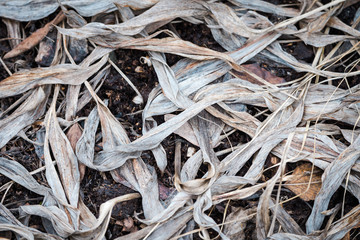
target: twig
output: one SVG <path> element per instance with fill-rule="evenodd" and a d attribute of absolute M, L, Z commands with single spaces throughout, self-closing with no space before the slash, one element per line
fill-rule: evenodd
<path fill-rule="evenodd" d="M 136 93 L 138 95 L 132 100 L 137 104 L 142 104 L 144 102 L 142 97 L 141 94 L 136 87 L 126 75 L 121 71 L 111 59 L 108 59 L 109 62 L 115 69 L 126 81 Z M 138 99 L 135 99 L 136 98 Z"/>
<path fill-rule="evenodd" d="M 0 61 L 4 68 L 11 77 L 12 74 L 11 72 L 4 62 L 0 56 Z"/>

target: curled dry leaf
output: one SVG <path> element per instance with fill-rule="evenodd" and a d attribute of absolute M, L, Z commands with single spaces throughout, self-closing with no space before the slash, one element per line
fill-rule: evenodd
<path fill-rule="evenodd" d="M 9 19 L 3 18 L 2 21 L 6 26 L 8 35 L 8 37 L 14 39 L 10 41 L 9 41 L 11 49 L 12 48 L 13 48 L 21 42 L 21 41 L 20 22 Z"/>

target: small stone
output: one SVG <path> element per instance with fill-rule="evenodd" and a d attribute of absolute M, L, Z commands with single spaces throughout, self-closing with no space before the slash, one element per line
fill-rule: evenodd
<path fill-rule="evenodd" d="M 187 151 L 187 157 L 190 157 L 194 155 L 196 151 L 196 149 L 192 147 L 189 147 Z"/>
<path fill-rule="evenodd" d="M 143 67 L 139 66 L 138 65 L 135 69 L 135 72 L 139 73 L 143 73 L 144 71 Z"/>

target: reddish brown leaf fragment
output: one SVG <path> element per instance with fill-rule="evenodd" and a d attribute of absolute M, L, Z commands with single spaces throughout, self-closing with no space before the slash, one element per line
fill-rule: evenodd
<path fill-rule="evenodd" d="M 268 82 L 272 84 L 277 84 L 286 82 L 283 78 L 275 76 L 269 71 L 261 67 L 257 64 L 256 63 L 254 64 L 250 64 L 242 65 L 240 66 L 244 68 L 248 71 L 255 74 Z M 240 72 L 233 70 L 233 75 L 242 79 L 256 84 L 263 85 L 262 83 L 261 83 L 256 79 L 248 74 L 244 72 Z"/>
<path fill-rule="evenodd" d="M 79 125 L 80 124 L 75 123 L 75 124 L 71 126 L 66 135 L 69 140 L 70 144 L 74 151 L 75 151 L 76 147 L 76 145 L 82 134 L 82 131 Z M 86 166 L 83 164 L 79 162 L 80 180 L 80 182 L 83 178 L 85 174 Z"/>
<path fill-rule="evenodd" d="M 65 15 L 61 11 L 52 21 L 48 23 L 43 27 L 39 29 L 33 33 L 9 52 L 5 54 L 4 59 L 12 58 L 13 57 L 17 56 L 26 51 L 29 50 L 35 46 L 40 43 L 40 42 L 48 33 L 53 27 L 53 25 L 55 25 L 59 23 L 63 20 L 65 19 Z"/>

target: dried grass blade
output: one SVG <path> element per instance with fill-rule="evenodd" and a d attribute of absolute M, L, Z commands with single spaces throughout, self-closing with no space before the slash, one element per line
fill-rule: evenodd
<path fill-rule="evenodd" d="M 290 239 L 293 240 L 315 240 L 319 238 L 316 236 L 309 236 L 299 235 L 288 233 L 277 233 L 272 235 L 267 239 L 276 240 Z"/>
<path fill-rule="evenodd" d="M 0 0 L 0 16 L 20 21 L 27 21 L 38 20 L 43 18 L 55 12 L 59 5 L 58 1 L 42 0 L 20 0 L 15 3 L 4 0 Z M 59 1 L 69 7 L 73 8 L 83 16 L 89 17 L 104 12 L 110 12 L 116 10 L 113 0 L 104 0 L 100 2 L 93 1 L 89 2 L 86 0 L 81 0 L 77 1 Z"/>
<path fill-rule="evenodd" d="M 226 74 L 231 68 L 231 67 L 221 60 L 215 61 L 207 61 L 197 62 L 187 59 L 180 61 L 172 68 L 179 83 L 179 89 L 187 96 L 197 91 L 208 84 Z M 280 36 L 280 34 L 270 34 L 249 40 L 245 45 L 236 51 L 231 53 L 230 56 L 239 64 L 240 64 L 250 59 L 265 48 Z M 172 103 L 162 94 L 157 94 L 154 98 L 149 100 L 144 110 L 143 118 L 146 120 L 152 116 L 160 115 L 173 112 L 177 110 L 177 107 Z"/>
<path fill-rule="evenodd" d="M 344 0 L 336 0 L 331 2 L 314 9 L 310 11 L 295 17 L 288 19 L 277 24 L 267 29 L 264 29 L 265 32 L 267 32 L 275 30 L 280 29 L 287 26 L 291 24 L 293 24 L 303 19 L 311 17 L 318 17 L 318 14 L 322 11 L 337 5 L 341 4 L 346 1 Z"/>
<path fill-rule="evenodd" d="M 125 37 L 138 34 L 142 31 L 152 27 L 156 29 L 176 18 L 181 17 L 196 17 L 200 18 L 208 13 L 201 2 L 186 0 L 170 0 L 166 1 L 160 1 L 152 7 L 141 14 L 119 24 L 113 25 L 107 25 L 100 23 L 92 22 L 78 29 L 62 29 L 58 28 L 60 32 L 67 35 L 76 36 L 76 35 L 80 38 L 86 38 L 107 35 L 108 34 L 112 40 L 111 33 L 117 33 L 115 40 L 116 41 L 120 38 L 125 40 L 130 38 Z M 173 14 L 169 14 L 170 11 Z M 201 22 L 198 19 L 197 22 Z"/>
<path fill-rule="evenodd" d="M 131 164 L 124 164 L 128 158 L 119 158 L 114 162 L 97 162 L 96 159 L 91 163 L 91 167 L 97 169 L 104 171 L 114 170 L 117 168 L 122 167 L 111 173 L 116 180 L 116 175 L 119 174 L 123 176 L 135 189 L 141 193 L 143 200 L 143 205 L 145 217 L 151 218 L 164 209 L 159 201 L 159 196 L 157 180 L 155 170 L 147 167 L 140 157 L 140 152 L 135 153 L 129 157 L 134 159 Z M 84 82 L 93 97 L 97 103 L 97 110 L 100 118 L 103 134 L 104 150 L 109 150 L 119 146 L 125 146 L 130 142 L 125 130 L 102 101 L 94 92 L 88 82 Z M 92 160 L 92 156 L 87 155 L 87 164 Z M 94 128 L 91 135 L 94 134 Z"/>
<path fill-rule="evenodd" d="M 33 91 L 29 91 L 25 93 L 22 96 L 12 104 L 5 110 L 0 113 L 0 119 L 1 119 L 5 116 L 15 108 L 22 103 L 31 95 Z"/>
<path fill-rule="evenodd" d="M 228 223 L 224 226 L 224 234 L 230 238 L 231 239 L 244 239 L 246 238 L 245 233 L 248 221 L 253 219 L 254 217 L 254 212 L 256 212 L 255 208 L 244 209 L 240 207 L 236 207 L 226 218 L 224 223 Z"/>
<path fill-rule="evenodd" d="M 237 98 L 247 98 L 251 97 L 250 94 L 245 91 L 239 91 L 231 89 L 221 90 L 217 89 L 218 91 L 212 95 L 207 96 L 184 111 L 177 116 L 149 131 L 140 138 L 129 144 L 117 146 L 117 147 L 110 150 L 105 150 L 99 153 L 95 160 L 96 164 L 103 166 L 108 165 L 108 170 L 118 166 L 128 159 L 138 155 L 142 151 L 152 149 L 158 146 L 162 140 L 184 124 L 188 120 L 206 108 L 215 103 L 225 100 Z M 118 161 L 120 157 L 121 162 Z"/>
<path fill-rule="evenodd" d="M 78 104 L 79 97 L 81 86 L 79 85 L 73 86 L 75 85 L 70 85 L 67 90 L 66 97 L 66 101 L 65 105 L 66 107 L 65 116 L 65 120 L 70 121 L 75 118 L 77 110 L 76 108 Z"/>
<path fill-rule="evenodd" d="M 100 119 L 96 108 L 94 108 L 90 113 L 85 123 L 84 129 L 82 134 L 76 144 L 76 154 L 79 161 L 83 164 L 91 168 L 95 168 L 94 164 L 93 163 L 95 143 L 95 137 L 98 126 Z"/>
<path fill-rule="evenodd" d="M 41 86 L 33 91 L 29 97 L 9 116 L 4 119 L 0 120 L 0 148 L 2 148 L 8 141 L 19 133 L 22 129 L 31 124 L 43 115 L 45 110 L 46 105 L 48 96 L 49 95 L 48 91 L 44 92 L 44 90 Z"/>
<path fill-rule="evenodd" d="M 12 96 L 22 93 L 37 86 L 47 84 L 62 84 L 77 85 L 81 84 L 86 80 L 99 71 L 99 70 L 107 61 L 107 57 L 105 56 L 98 62 L 94 64 L 89 67 L 84 67 L 76 66 L 69 64 L 61 64 L 53 67 L 33 69 L 28 71 L 24 71 L 16 73 L 0 82 L 0 98 Z"/>
<path fill-rule="evenodd" d="M 113 3 L 123 8 L 128 7 L 134 10 L 138 10 L 148 8 L 159 2 L 159 0 L 118 0 Z"/>
<path fill-rule="evenodd" d="M 325 235 L 324 239 L 328 240 L 343 239 L 346 234 L 351 230 L 359 226 L 360 218 L 359 213 L 360 215 L 360 206 L 358 205 L 345 215 L 339 220 L 332 224 L 332 225 L 329 231 L 325 234 L 324 233 L 322 237 Z"/>
<path fill-rule="evenodd" d="M 321 76 L 330 77 L 341 78 L 359 75 L 360 71 L 347 72 L 345 73 L 329 71 L 324 70 L 320 70 L 309 65 L 298 61 L 298 60 L 291 55 L 282 50 L 282 49 L 279 43 L 274 42 L 267 50 L 269 50 L 272 54 L 276 55 L 292 66 L 292 68 L 299 72 L 307 72 L 315 74 Z"/>
<path fill-rule="evenodd" d="M 35 240 L 35 238 L 31 231 L 28 230 L 22 226 L 18 226 L 4 223 L 0 223 L 0 232 L 6 231 L 10 231 L 15 233 L 17 237 L 21 237 L 26 239 L 29 240 Z M 3 239 L 5 239 L 4 237 Z"/>
<path fill-rule="evenodd" d="M 39 230 L 23 225 L 5 206 L 0 203 L 0 232 L 3 231 L 13 231 L 19 238 L 19 235 L 25 238 L 26 239 L 43 239 L 59 240 L 63 239 L 55 235 L 40 232 Z"/>
<path fill-rule="evenodd" d="M 148 26 L 155 23 L 162 22 L 165 24 L 173 19 L 180 17 L 200 17 L 206 14 L 206 10 L 205 9 L 200 2 L 193 1 L 187 0 L 170 0 L 166 1 L 160 1 L 151 8 L 143 13 L 122 23 L 117 25 L 109 26 L 114 32 L 120 33 L 126 35 L 134 35 L 139 33 L 143 30 Z M 169 14 L 170 11 L 173 14 Z"/>
<path fill-rule="evenodd" d="M 220 227 L 216 223 L 213 218 L 212 218 L 205 213 L 205 211 L 209 210 L 213 204 L 212 202 L 211 195 L 211 191 L 210 189 L 203 194 L 199 196 L 194 204 L 194 212 L 193 216 L 194 220 L 202 229 L 202 233 L 208 240 L 210 237 L 207 228 L 211 228 L 217 232 L 221 238 L 222 239 L 226 240 L 230 240 L 220 229 Z"/>
<path fill-rule="evenodd" d="M 321 189 L 314 202 L 314 206 L 312 212 L 307 221 L 306 225 L 307 233 L 310 233 L 314 231 L 319 230 L 325 217 L 325 216 L 321 214 L 328 206 L 331 197 L 341 184 L 345 177 L 347 173 L 355 163 L 355 162 L 360 156 L 360 136 L 358 136 L 350 146 L 343 151 L 335 161 L 334 161 L 326 168 L 322 178 L 323 182 Z"/>
<path fill-rule="evenodd" d="M 80 185 L 80 175 L 77 157 L 72 149 L 71 145 L 69 141 L 64 133 L 60 127 L 59 123 L 56 116 L 55 107 L 51 107 L 49 111 L 52 111 L 51 115 L 49 118 L 50 122 L 48 132 L 49 130 L 48 137 L 52 152 L 57 163 L 58 169 L 62 182 L 63 187 L 71 205 L 76 208 L 78 205 Z"/>
<path fill-rule="evenodd" d="M 73 234 L 75 231 L 72 225 L 69 223 L 67 214 L 61 209 L 55 206 L 49 206 L 47 207 L 39 205 L 26 205 L 20 207 L 20 214 L 36 215 L 49 220 L 54 228 L 54 229 L 59 236 L 63 238 L 66 238 Z"/>
<path fill-rule="evenodd" d="M 142 203 L 144 214 L 146 219 L 151 219 L 155 217 L 165 210 L 162 204 L 159 199 L 159 186 L 155 169 L 151 166 L 145 164 L 141 158 L 137 158 L 127 162 L 117 170 L 111 172 L 114 179 L 116 180 L 118 174 L 125 179 L 130 184 L 141 194 L 142 198 Z"/>
<path fill-rule="evenodd" d="M 107 66 L 101 70 L 96 74 L 94 78 L 89 81 L 96 94 L 98 92 L 106 78 L 110 72 L 110 66 Z M 89 103 L 92 98 L 90 93 L 86 90 L 85 90 L 80 94 L 81 96 L 79 100 L 78 99 L 78 104 L 76 108 L 77 112 L 78 112 L 85 107 L 86 104 Z"/>
<path fill-rule="evenodd" d="M 174 197 L 167 208 L 159 212 L 150 219 L 146 220 L 142 220 L 140 221 L 148 225 L 161 222 L 166 222 L 169 220 L 176 214 L 176 215 L 184 213 L 188 211 L 189 211 L 189 207 L 184 207 L 185 204 L 190 200 L 191 200 L 191 195 L 188 194 L 184 192 L 178 192 Z"/>
<path fill-rule="evenodd" d="M 0 173 L 5 176 L 9 178 L 15 182 L 30 190 L 31 191 L 44 196 L 49 193 L 50 189 L 46 187 L 39 184 L 32 176 L 22 165 L 17 162 L 13 160 L 9 160 L 5 158 L 0 157 Z"/>
<path fill-rule="evenodd" d="M 259 11 L 269 13 L 276 14 L 280 16 L 294 17 L 300 14 L 300 13 L 297 9 L 291 8 L 285 8 L 265 1 L 259 0 L 230 0 L 230 2 L 237 6 L 245 8 Z"/>
<path fill-rule="evenodd" d="M 301 235 L 305 235 L 305 234 L 297 223 L 286 211 L 281 205 L 279 205 L 277 206 L 278 210 L 276 214 L 276 218 L 287 233 Z M 273 199 L 270 198 L 270 209 L 274 215 L 275 211 L 274 210 L 275 207 L 275 204 L 273 200 Z"/>
<path fill-rule="evenodd" d="M 183 228 L 186 223 L 190 220 L 192 216 L 191 211 L 180 216 L 177 216 L 163 223 L 155 225 L 151 225 L 133 233 L 114 239 L 115 240 L 122 240 L 133 239 L 131 240 L 144 239 L 147 235 L 146 239 L 150 240 L 155 239 L 164 239 L 166 236 L 166 239 L 171 239 L 169 238 L 175 234 L 179 229 Z"/>
<path fill-rule="evenodd" d="M 71 126 L 66 135 L 69 141 L 74 152 L 76 151 L 76 147 L 77 143 L 82 135 L 82 130 L 79 124 L 77 123 L 75 123 L 75 124 Z M 81 182 L 85 174 L 86 166 L 80 162 L 79 161 L 79 166 L 80 182 Z"/>
<path fill-rule="evenodd" d="M 360 36 L 360 30 L 359 32 L 358 28 L 352 27 L 348 25 L 343 22 L 338 18 L 337 17 L 334 17 L 330 18 L 327 24 L 330 27 L 337 29 L 354 37 L 359 38 Z"/>
<path fill-rule="evenodd" d="M 212 50 L 208 48 L 198 46 L 188 41 L 185 41 L 178 38 L 173 34 L 174 37 L 160 38 L 162 39 L 155 38 L 153 37 L 165 31 L 159 31 L 150 36 L 146 38 L 140 38 L 132 40 L 126 41 L 122 41 L 114 46 L 106 46 L 109 47 L 121 48 L 130 49 L 135 49 L 139 50 L 169 53 L 197 60 L 205 60 L 220 59 L 228 62 L 235 63 L 235 62 L 228 54 L 222 53 Z"/>
<path fill-rule="evenodd" d="M 49 140 L 50 127 L 51 121 L 54 117 L 52 115 L 54 114 L 55 110 L 56 100 L 58 95 L 59 89 L 59 88 L 58 84 L 55 88 L 54 93 L 53 100 L 49 110 L 48 110 L 44 120 L 46 132 L 44 142 L 44 155 L 46 170 L 46 178 L 48 183 L 51 188 L 54 195 L 58 200 L 64 202 L 62 203 L 67 203 L 66 195 L 60 180 L 56 169 L 52 162 L 53 162 L 50 151 Z"/>
<path fill-rule="evenodd" d="M 343 41 L 350 40 L 354 39 L 354 37 L 345 35 L 334 35 L 319 33 L 311 33 L 305 32 L 307 33 L 296 34 L 294 35 L 300 38 L 305 44 L 310 45 L 316 47 L 322 47 Z"/>
<path fill-rule="evenodd" d="M 136 193 L 131 193 L 133 194 L 128 194 L 114 198 L 105 202 L 105 203 L 101 204 L 99 216 L 96 223 L 91 229 L 80 231 L 76 231 L 71 237 L 76 240 L 86 240 L 90 238 L 95 239 L 102 239 L 106 233 L 107 227 L 109 223 L 111 215 L 111 212 L 116 203 L 127 201 L 141 197 L 140 196 L 140 194 Z"/>

